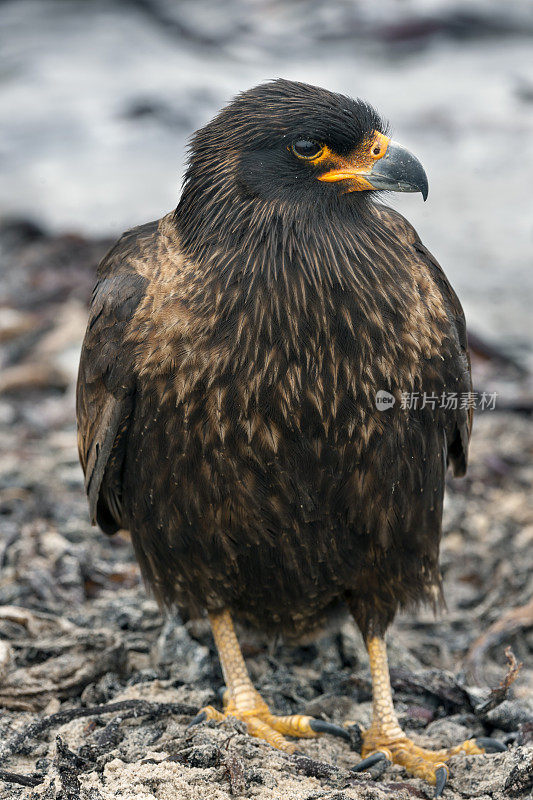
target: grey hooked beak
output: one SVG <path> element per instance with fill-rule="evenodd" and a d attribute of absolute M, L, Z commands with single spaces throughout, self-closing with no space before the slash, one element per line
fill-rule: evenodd
<path fill-rule="evenodd" d="M 378 160 L 364 176 L 374 189 L 402 192 L 421 192 L 425 202 L 428 195 L 428 182 L 426 173 L 419 160 L 408 150 L 394 141 L 390 141 L 384 156 Z"/>

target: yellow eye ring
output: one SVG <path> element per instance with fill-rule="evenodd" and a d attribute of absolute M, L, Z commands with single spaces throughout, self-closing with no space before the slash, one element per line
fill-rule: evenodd
<path fill-rule="evenodd" d="M 324 146 L 313 140 L 308 140 L 302 139 L 296 141 L 291 145 L 291 149 L 294 155 L 303 160 L 311 161 L 320 157 L 324 151 Z"/>

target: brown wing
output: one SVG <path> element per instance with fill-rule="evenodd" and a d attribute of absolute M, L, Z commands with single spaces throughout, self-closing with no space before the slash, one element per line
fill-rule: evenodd
<path fill-rule="evenodd" d="M 133 346 L 125 343 L 126 326 L 145 292 L 147 280 L 136 272 L 133 265 L 139 260 L 141 246 L 157 227 L 157 223 L 151 223 L 125 234 L 102 261 L 97 272 L 99 277 L 91 300 L 88 326 L 82 348 L 77 386 L 78 449 L 85 476 L 85 486 L 89 501 L 91 521 L 98 524 L 106 533 L 113 533 L 123 526 L 121 496 L 122 469 L 130 417 L 135 403 L 135 381 L 133 369 Z"/>
<path fill-rule="evenodd" d="M 401 214 L 387 207 L 381 207 L 380 211 L 383 221 L 399 235 L 415 252 L 416 261 L 423 262 L 428 269 L 442 297 L 450 323 L 451 334 L 457 341 L 457 354 L 452 364 L 447 365 L 459 380 L 462 392 L 472 392 L 471 366 L 468 346 L 465 316 L 460 302 L 438 262 L 421 241 L 415 229 Z M 473 418 L 473 407 L 450 410 L 450 424 L 447 430 L 448 462 L 452 467 L 455 476 L 463 476 L 467 470 L 468 448 Z"/>

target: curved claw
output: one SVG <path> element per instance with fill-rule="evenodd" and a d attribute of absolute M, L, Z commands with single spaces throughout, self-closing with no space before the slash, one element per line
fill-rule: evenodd
<path fill-rule="evenodd" d="M 358 764 L 351 768 L 351 771 L 357 772 L 364 771 L 378 763 L 384 760 L 388 761 L 387 755 L 382 751 L 376 751 L 376 752 L 365 758 L 361 760 Z"/>
<path fill-rule="evenodd" d="M 204 711 L 202 711 L 198 714 L 197 714 L 187 726 L 187 730 L 203 722 L 207 719 L 207 713 Z"/>
<path fill-rule="evenodd" d="M 480 737 L 475 740 L 477 745 L 485 750 L 486 754 L 487 753 L 507 752 L 507 747 L 503 743 L 498 740 L 487 737 Z"/>
<path fill-rule="evenodd" d="M 444 764 L 436 769 L 435 775 L 436 781 L 435 792 L 434 797 L 437 798 L 441 796 L 447 782 L 449 774 L 448 768 Z"/>
<path fill-rule="evenodd" d="M 323 733 L 332 735 L 350 741 L 350 736 L 347 730 L 342 727 L 326 721 L 318 719 L 314 719 L 309 723 L 312 730 L 317 733 Z"/>

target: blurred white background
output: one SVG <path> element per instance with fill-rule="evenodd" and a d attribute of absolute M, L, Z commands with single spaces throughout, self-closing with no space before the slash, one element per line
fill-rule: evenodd
<path fill-rule="evenodd" d="M 533 3 L 525 0 L 454 2 L 444 0 L 383 0 L 379 3 L 364 2 L 216 0 L 136 0 L 117 2 L 82 0 L 15 0 L 0 3 L 1 42 L 0 91 L 0 216 L 27 217 L 56 231 L 74 231 L 93 236 L 114 235 L 132 226 L 161 216 L 177 204 L 188 136 L 236 93 L 264 80 L 280 76 L 309 82 L 369 100 L 392 125 L 394 138 L 414 151 L 424 164 L 431 184 L 427 204 L 415 195 L 390 196 L 387 201 L 407 216 L 443 266 L 464 304 L 471 327 L 526 360 L 531 359 L 531 303 L 533 299 Z"/>

